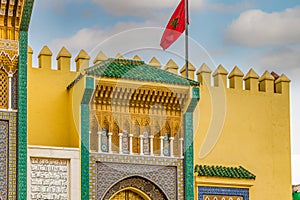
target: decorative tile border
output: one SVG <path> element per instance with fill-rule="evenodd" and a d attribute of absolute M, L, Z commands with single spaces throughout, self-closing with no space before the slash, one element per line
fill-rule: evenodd
<path fill-rule="evenodd" d="M 4 120 L 0 120 L 0 199 L 7 199 L 8 193 L 8 172 L 9 170 L 7 169 L 8 157 L 8 146 L 9 142 L 8 141 L 9 129 L 9 125 L 8 121 Z"/>
<path fill-rule="evenodd" d="M 13 50 L 18 51 L 19 49 L 19 45 L 18 41 L 11 40 L 1 39 L 0 40 L 0 50 Z"/>
<path fill-rule="evenodd" d="M 193 113 L 189 112 L 188 112 L 184 114 L 185 134 L 185 139 L 184 143 L 185 147 L 184 149 L 185 151 L 184 155 L 185 165 L 185 199 L 188 200 L 193 200 L 194 198 L 194 155 L 193 150 L 194 152 L 193 133 Z"/>
<path fill-rule="evenodd" d="M 188 200 L 194 200 L 194 144 L 193 139 L 194 141 L 193 124 L 193 113 L 196 106 L 200 98 L 199 88 L 192 88 L 192 98 L 187 110 L 185 114 L 184 115 L 184 148 L 185 152 L 184 156 L 185 176 L 185 199 Z"/>
<path fill-rule="evenodd" d="M 17 150 L 18 158 L 18 172 L 17 181 L 18 195 L 18 200 L 26 200 L 27 188 L 27 59 L 28 37 L 28 31 L 34 0 L 25 0 L 24 5 L 21 22 L 20 28 L 19 39 L 19 55 L 18 78 L 18 113 L 18 146 Z"/>
<path fill-rule="evenodd" d="M 198 200 L 206 200 L 202 198 L 204 197 L 202 196 L 207 195 L 216 195 L 233 196 L 242 196 L 243 198 L 243 200 L 249 200 L 249 189 L 243 188 L 234 188 L 216 187 L 198 186 Z"/>
<path fill-rule="evenodd" d="M 16 199 L 17 194 L 16 187 L 17 183 L 16 178 L 17 180 L 16 174 L 17 168 L 16 150 L 17 138 L 17 113 L 13 112 L 8 112 L 0 111 L 0 121 L 4 121 L 8 122 L 8 129 L 7 136 L 8 142 L 7 147 L 8 151 L 7 164 L 8 169 L 7 172 L 8 177 L 7 182 L 7 186 L 8 194 L 7 196 L 9 200 L 13 200 Z"/>
<path fill-rule="evenodd" d="M 28 32 L 28 30 L 30 22 L 34 0 L 25 0 L 24 5 L 22 16 L 20 27 L 21 32 L 22 31 L 24 31 Z"/>
<path fill-rule="evenodd" d="M 89 106 L 90 100 L 94 90 L 94 79 L 90 77 L 86 77 L 85 80 L 85 89 L 83 97 L 81 103 L 81 199 L 84 200 L 88 200 L 90 195 L 89 194 L 89 141 L 89 132 L 90 128 L 89 111 Z"/>
<path fill-rule="evenodd" d="M 18 142 L 18 178 L 17 182 L 18 186 L 18 200 L 26 200 L 27 189 L 26 185 L 27 181 L 27 142 L 27 56 L 28 34 L 26 31 L 20 31 L 19 37 L 20 43 L 19 42 L 20 48 L 19 62 L 18 85 Z"/>
<path fill-rule="evenodd" d="M 243 197 L 239 196 L 233 196 L 217 195 L 204 195 L 203 198 L 205 200 L 243 200 Z"/>
<path fill-rule="evenodd" d="M 157 157 L 144 156 L 126 155 L 109 154 L 91 153 L 90 156 L 90 199 L 97 199 L 97 177 L 98 173 L 97 168 L 100 162 L 109 165 L 113 166 L 117 165 L 119 170 L 126 169 L 133 166 L 140 166 L 139 170 L 147 169 L 153 168 L 153 169 L 157 168 L 172 167 L 176 167 L 177 171 L 177 191 L 178 197 L 174 199 L 184 200 L 184 179 L 183 164 L 183 160 L 175 158 Z M 172 191 L 163 191 L 167 194 L 171 194 Z M 128 175 L 124 170 L 124 176 Z M 144 176 L 143 173 L 138 173 L 143 175 L 140 176 Z M 133 173 L 136 175 L 137 173 Z M 173 196 L 169 195 L 167 196 Z"/>
<path fill-rule="evenodd" d="M 13 77 L 12 80 L 12 108 L 13 110 L 17 110 L 18 108 L 18 72 L 16 72 Z"/>

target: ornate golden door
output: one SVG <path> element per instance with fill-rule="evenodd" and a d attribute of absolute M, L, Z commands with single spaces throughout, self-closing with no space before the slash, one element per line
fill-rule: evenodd
<path fill-rule="evenodd" d="M 118 192 L 109 199 L 112 200 L 151 200 L 146 194 L 141 191 L 140 191 L 136 189 L 130 188 L 126 188 L 128 189 L 124 189 Z"/>

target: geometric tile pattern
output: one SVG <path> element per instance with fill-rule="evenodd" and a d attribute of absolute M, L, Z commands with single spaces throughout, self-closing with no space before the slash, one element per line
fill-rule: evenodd
<path fill-rule="evenodd" d="M 27 192 L 27 55 L 28 35 L 27 31 L 20 31 L 19 36 L 19 46 L 20 50 L 19 55 L 18 83 L 18 155 L 18 182 L 17 180 L 18 188 L 18 200 L 26 200 Z M 25 8 L 26 6 L 26 1 L 25 2 Z M 23 15 L 24 18 L 24 12 Z"/>
<path fill-rule="evenodd" d="M 9 108 L 8 107 L 8 76 L 4 70 L 0 68 L 0 108 L 5 109 Z"/>
<path fill-rule="evenodd" d="M 176 199 L 177 195 L 176 190 L 177 183 L 176 182 L 176 177 L 177 171 L 176 167 L 166 166 L 156 166 L 136 164 L 111 163 L 97 162 L 97 199 L 102 199 L 105 194 L 109 191 L 112 186 L 118 185 L 120 181 L 127 177 L 137 176 L 139 177 L 143 177 L 144 179 L 154 183 L 156 186 L 166 193 L 169 199 Z M 153 195 L 149 194 L 150 198 Z"/>
<path fill-rule="evenodd" d="M 196 106 L 200 98 L 199 88 L 192 88 L 192 98 L 187 110 L 184 115 L 184 153 L 185 175 L 185 199 L 188 200 L 194 200 L 194 141 L 193 120 L 193 113 Z"/>
<path fill-rule="evenodd" d="M 204 195 L 203 198 L 205 200 L 243 200 L 243 197 L 237 196 L 231 196 L 215 195 Z"/>
<path fill-rule="evenodd" d="M 164 134 L 163 145 L 163 152 L 164 156 L 170 156 L 170 147 L 169 134 L 167 133 Z"/>
<path fill-rule="evenodd" d="M 184 199 L 184 184 L 183 161 L 182 159 L 165 157 L 144 156 L 130 155 L 106 154 L 96 153 L 90 153 L 90 199 L 102 199 L 104 195 L 108 192 L 111 187 L 120 181 L 126 178 L 136 176 L 141 177 L 148 180 L 161 189 L 168 199 Z"/>
<path fill-rule="evenodd" d="M 7 188 L 8 190 L 7 183 L 8 183 L 7 176 L 7 171 L 8 171 L 7 167 L 7 163 L 8 159 L 7 160 L 8 146 L 8 132 L 9 134 L 8 126 L 8 122 L 3 120 L 0 120 L 0 199 L 7 199 L 7 192 L 8 194 Z"/>
<path fill-rule="evenodd" d="M 100 147 L 102 152 L 108 152 L 108 131 L 106 129 L 102 129 L 101 134 L 101 147 Z"/>
<path fill-rule="evenodd" d="M 28 31 L 34 0 L 25 0 L 24 5 L 21 22 L 19 36 L 19 55 L 18 78 L 18 182 L 17 180 L 18 188 L 18 200 L 26 200 L 27 192 L 27 57 L 28 35 Z"/>
<path fill-rule="evenodd" d="M 13 75 L 12 82 L 12 109 L 17 110 L 18 108 L 18 97 L 17 99 L 18 93 L 18 74 L 17 72 Z"/>
<path fill-rule="evenodd" d="M 84 200 L 90 199 L 89 198 L 89 151 L 88 147 L 89 143 L 88 133 L 90 132 L 88 130 L 89 126 L 85 124 L 89 124 L 89 106 L 86 104 L 81 104 L 81 199 Z"/>
<path fill-rule="evenodd" d="M 25 31 L 28 32 L 30 22 L 32 11 L 34 0 L 25 0 L 24 5 L 22 16 L 21 24 L 20 25 L 20 29 L 21 31 Z"/>
<path fill-rule="evenodd" d="M 211 200 L 209 199 L 216 200 L 228 200 L 249 200 L 249 189 L 245 188 L 234 188 L 214 187 L 198 186 L 198 200 Z M 213 197 L 215 198 L 210 198 Z"/>
<path fill-rule="evenodd" d="M 184 154 L 185 162 L 185 199 L 188 200 L 193 200 L 194 198 L 194 156 L 193 151 L 194 147 L 193 136 L 193 113 L 189 112 L 184 113 L 184 118 L 185 130 L 184 132 L 185 136 L 184 140 L 185 150 Z"/>
<path fill-rule="evenodd" d="M 90 120 L 89 118 L 90 114 L 89 102 L 94 91 L 94 79 L 90 77 L 86 77 L 85 82 L 85 88 L 83 96 L 81 102 L 81 199 L 84 200 L 88 200 L 90 195 L 89 192 L 90 192 L 89 185 L 89 149 L 90 145 L 89 142 Z"/>
<path fill-rule="evenodd" d="M 19 38 L 19 55 L 18 78 L 18 178 L 17 182 L 18 186 L 18 200 L 26 200 L 27 194 L 27 59 L 28 37 L 28 31 L 30 19 L 31 17 L 34 0 L 24 0 L 24 5 L 20 27 Z"/>
<path fill-rule="evenodd" d="M 16 169 L 17 164 L 16 153 L 16 133 L 17 113 L 11 112 L 0 111 L 0 198 L 5 199 L 16 199 L 16 173 L 17 167 Z"/>

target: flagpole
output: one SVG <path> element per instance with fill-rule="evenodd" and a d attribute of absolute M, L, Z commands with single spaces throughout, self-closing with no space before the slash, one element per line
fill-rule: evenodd
<path fill-rule="evenodd" d="M 188 78 L 188 66 L 189 54 L 188 49 L 189 45 L 188 40 L 189 31 L 188 26 L 189 25 L 188 18 L 189 15 L 188 10 L 188 0 L 184 0 L 185 2 L 185 27 L 186 25 L 185 30 L 185 56 L 186 72 L 186 78 Z"/>

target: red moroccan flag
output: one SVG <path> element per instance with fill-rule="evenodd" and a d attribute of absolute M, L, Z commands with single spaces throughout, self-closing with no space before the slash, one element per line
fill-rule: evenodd
<path fill-rule="evenodd" d="M 174 43 L 185 30 L 186 26 L 185 13 L 185 0 L 181 0 L 178 6 L 171 17 L 168 23 L 161 39 L 160 45 L 163 49 L 164 50 Z"/>

